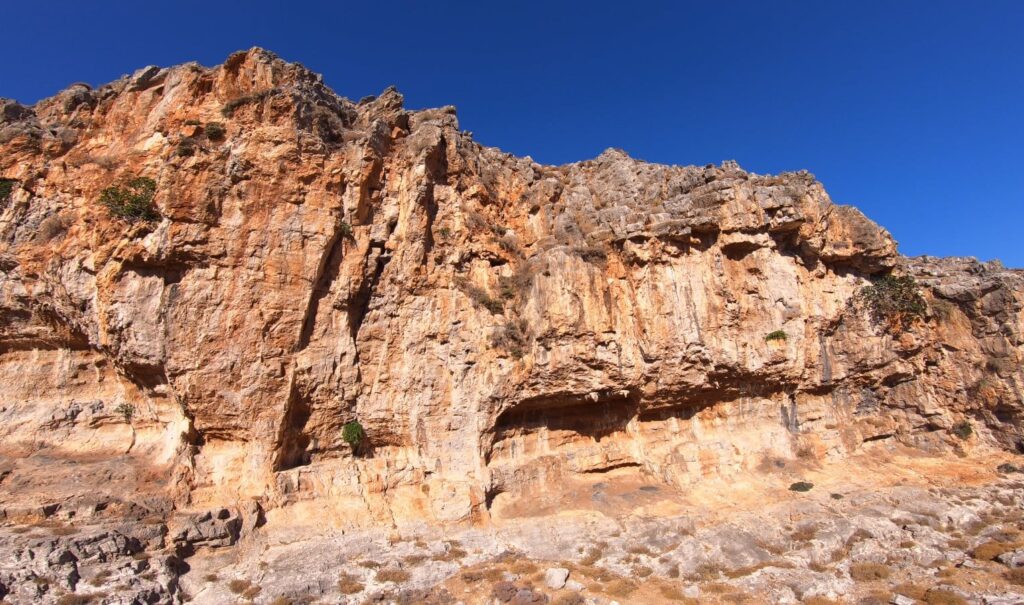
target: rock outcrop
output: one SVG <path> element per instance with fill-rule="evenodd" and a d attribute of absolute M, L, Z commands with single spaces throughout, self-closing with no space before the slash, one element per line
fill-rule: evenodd
<path fill-rule="evenodd" d="M 898 443 L 930 451 L 1024 448 L 1019 417 L 1024 406 L 1024 273 L 971 259 L 901 258 L 890 235 L 852 207 L 835 205 L 811 174 L 755 175 L 730 162 L 702 167 L 655 166 L 610 149 L 593 160 L 551 167 L 480 145 L 459 128 L 454 108 L 408 111 L 394 88 L 355 103 L 338 96 L 306 69 L 255 49 L 233 55 L 220 67 L 148 68 L 95 90 L 80 84 L 30 107 L 4 100 L 0 116 L 0 404 L 2 512 L 8 520 L 46 518 L 39 507 L 81 508 L 102 499 L 104 509 L 161 515 L 210 513 L 166 541 L 205 546 L 233 544 L 248 517 L 234 511 L 261 502 L 268 519 L 352 528 L 486 524 L 518 499 L 570 476 L 629 469 L 676 488 L 729 477 L 783 461 L 839 460 L 871 444 Z M 872 278 L 890 274 L 914 276 L 928 308 L 907 332 L 895 332 L 876 322 L 855 296 Z M 156 220 L 128 220 L 100 203 L 105 190 L 139 177 L 153 179 Z M 340 428 L 353 419 L 364 427 L 368 440 L 355 454 Z"/>

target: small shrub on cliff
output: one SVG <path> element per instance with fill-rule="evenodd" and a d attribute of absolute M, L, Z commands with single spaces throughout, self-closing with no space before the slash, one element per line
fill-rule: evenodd
<path fill-rule="evenodd" d="M 176 155 L 183 157 L 189 157 L 194 155 L 196 151 L 196 142 L 194 138 L 190 137 L 183 137 L 179 142 L 176 151 Z"/>
<path fill-rule="evenodd" d="M 0 203 L 6 203 L 9 199 L 13 191 L 15 184 L 18 182 L 14 179 L 0 178 Z"/>
<path fill-rule="evenodd" d="M 222 108 L 221 113 L 226 117 L 231 117 L 237 109 L 247 104 L 260 102 L 279 92 L 273 88 L 252 93 L 233 99 L 225 104 Z"/>
<path fill-rule="evenodd" d="M 204 127 L 204 131 L 208 139 L 215 141 L 223 139 L 226 134 L 226 128 L 219 122 L 209 122 Z"/>
<path fill-rule="evenodd" d="M 789 490 L 797 492 L 805 492 L 810 491 L 813 487 L 813 483 L 802 481 L 796 482 L 790 485 Z"/>
<path fill-rule="evenodd" d="M 515 236 L 511 234 L 504 235 L 495 238 L 497 243 L 502 250 L 509 254 L 519 257 L 523 256 L 522 250 Z"/>
<path fill-rule="evenodd" d="M 353 420 L 345 424 L 342 429 L 342 439 L 352 447 L 353 451 L 357 451 L 367 436 L 363 427 L 358 421 Z"/>
<path fill-rule="evenodd" d="M 970 438 L 973 433 L 973 427 L 969 421 L 966 420 L 956 424 L 952 428 L 952 433 L 962 440 L 966 440 Z"/>
<path fill-rule="evenodd" d="M 774 341 L 785 341 L 788 337 L 785 331 L 781 330 L 776 330 L 771 332 L 765 336 L 765 340 L 769 342 Z"/>
<path fill-rule="evenodd" d="M 228 582 L 228 587 L 233 593 L 238 594 L 242 594 L 246 591 L 252 586 L 250 581 L 242 579 L 234 579 Z"/>
<path fill-rule="evenodd" d="M 402 583 L 408 581 L 411 576 L 407 571 L 400 569 L 383 569 L 376 573 L 375 579 L 380 582 L 385 582 Z"/>
<path fill-rule="evenodd" d="M 138 177 L 126 181 L 119 185 L 106 188 L 101 193 L 99 202 L 108 209 L 112 216 L 124 219 L 130 222 L 159 220 L 160 215 L 155 208 L 153 202 L 156 188 L 156 184 L 153 179 L 145 177 Z"/>
<path fill-rule="evenodd" d="M 585 247 L 577 247 L 573 250 L 580 258 L 587 262 L 598 263 L 606 261 L 608 257 L 606 251 L 601 247 L 597 245 Z"/>
<path fill-rule="evenodd" d="M 364 588 L 364 586 L 357 578 L 350 574 L 346 573 L 342 573 L 338 581 L 338 589 L 342 594 L 349 595 L 361 592 Z"/>
<path fill-rule="evenodd" d="M 498 328 L 492 333 L 491 340 L 491 346 L 507 351 L 513 357 L 517 359 L 522 357 L 526 354 L 529 344 L 528 323 L 522 319 L 508 321 L 502 326 Z"/>
<path fill-rule="evenodd" d="M 504 305 L 502 301 L 491 297 L 485 290 L 466 281 L 460 281 L 457 285 L 472 301 L 475 306 L 481 306 L 485 308 L 493 314 L 501 314 L 504 310 Z"/>
<path fill-rule="evenodd" d="M 888 329 L 894 332 L 903 332 L 925 315 L 927 307 L 924 299 L 921 295 L 916 281 L 910 276 L 899 277 L 888 275 L 876 280 L 870 285 L 863 287 L 856 296 L 868 309 L 876 322 L 886 325 Z"/>
<path fill-rule="evenodd" d="M 121 416 L 126 424 L 130 424 L 135 414 L 135 409 L 134 405 L 126 403 L 120 403 L 114 410 L 114 412 Z"/>
<path fill-rule="evenodd" d="M 850 566 L 850 575 L 853 580 L 857 582 L 868 582 L 887 579 L 892 572 L 888 566 L 876 563 L 867 562 L 865 563 L 856 563 Z"/>
<path fill-rule="evenodd" d="M 339 225 L 338 229 L 339 233 L 343 238 L 347 239 L 352 238 L 353 234 L 353 230 L 351 225 L 347 222 L 343 221 Z"/>

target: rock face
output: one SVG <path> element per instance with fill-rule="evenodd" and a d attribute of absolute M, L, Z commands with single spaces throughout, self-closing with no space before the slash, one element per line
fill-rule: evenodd
<path fill-rule="evenodd" d="M 841 459 L 870 442 L 889 440 L 934 451 L 982 447 L 1023 448 L 1019 416 L 1024 408 L 1024 273 L 968 259 L 902 258 L 889 234 L 851 207 L 833 205 L 821 184 L 807 173 L 755 176 L 732 164 L 682 167 L 648 164 L 611 149 L 594 160 L 554 167 L 481 146 L 459 128 L 454 108 L 409 111 L 395 89 L 355 103 L 337 96 L 310 71 L 257 49 L 233 55 L 220 67 L 149 68 L 94 90 L 79 84 L 30 108 L 5 100 L 0 111 L 0 172 L 9 191 L 0 202 L 0 415 L 5 515 L 14 520 L 54 501 L 81 504 L 89 493 L 137 507 L 142 497 L 168 500 L 174 510 L 198 513 L 260 501 L 269 519 L 290 517 L 347 527 L 488 523 L 506 502 L 568 476 L 628 468 L 678 488 L 780 461 Z M 909 330 L 897 334 L 874 321 L 855 296 L 872 278 L 891 273 L 916 277 L 929 309 Z M 124 221 L 100 203 L 104 190 L 138 176 L 154 180 L 157 221 Z M 246 517 L 224 510 L 185 528 L 175 539 L 233 544 Z M 360 421 L 368 437 L 356 456 L 340 434 L 343 423 Z"/>

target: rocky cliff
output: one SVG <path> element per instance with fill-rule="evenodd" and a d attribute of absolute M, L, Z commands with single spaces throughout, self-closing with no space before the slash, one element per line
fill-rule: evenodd
<path fill-rule="evenodd" d="M 181 512 L 266 510 L 267 519 L 341 527 L 416 527 L 489 524 L 523 497 L 578 476 L 626 470 L 675 488 L 732 479 L 778 463 L 822 464 L 890 443 L 941 453 L 1023 449 L 1020 416 L 1024 403 L 1024 273 L 968 259 L 903 258 L 890 235 L 852 207 L 835 205 L 811 174 L 755 175 L 734 164 L 680 167 L 645 163 L 612 149 L 589 161 L 551 167 L 480 145 L 459 127 L 454 108 L 407 110 L 395 89 L 355 103 L 338 96 L 306 69 L 257 49 L 233 55 L 221 66 L 151 67 L 96 89 L 78 84 L 31 107 L 4 100 L 0 125 L 0 422 L 4 516 L 11 521 L 46 517 L 45 507 L 165 516 Z M 927 307 L 903 331 L 879 321 L 857 296 L 872 279 L 888 275 L 914 277 Z M 151 201 L 150 215 L 132 214 L 110 200 L 126 191 Z M 342 439 L 342 425 L 359 421 L 368 437 L 356 450 Z M 211 539 L 238 536 L 233 524 Z"/>

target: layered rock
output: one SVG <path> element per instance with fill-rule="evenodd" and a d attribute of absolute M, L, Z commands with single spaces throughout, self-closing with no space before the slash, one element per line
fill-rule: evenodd
<path fill-rule="evenodd" d="M 571 475 L 627 468 L 676 487 L 732 476 L 778 460 L 842 458 L 870 442 L 896 441 L 932 450 L 1021 446 L 1024 274 L 967 259 L 902 258 L 889 234 L 853 208 L 834 204 L 810 174 L 754 175 L 731 163 L 697 167 L 655 166 L 611 149 L 592 161 L 551 167 L 482 146 L 460 130 L 454 108 L 410 111 L 394 89 L 356 103 L 336 96 L 315 73 L 256 49 L 233 55 L 220 67 L 149 68 L 94 90 L 79 84 L 30 108 L 4 101 L 0 129 L 0 174 L 12 184 L 0 218 L 0 396 L 6 479 L 27 489 L 4 497 L 9 517 L 39 505 L 107 490 L 124 500 L 123 484 L 189 513 L 261 501 L 269 517 L 351 526 L 485 523 L 516 497 Z M 930 309 L 908 332 L 894 333 L 877 324 L 854 296 L 871 278 L 895 272 L 917 277 Z M 98 202 L 104 189 L 140 175 L 155 180 L 158 221 L 122 221 Z M 366 427 L 367 447 L 356 456 L 340 431 L 352 419 Z M 211 534 L 211 542 L 237 540 L 237 528 Z M 972 433 L 965 443 L 950 432 L 967 421 Z"/>

